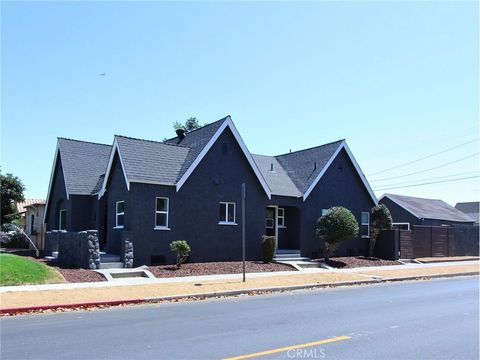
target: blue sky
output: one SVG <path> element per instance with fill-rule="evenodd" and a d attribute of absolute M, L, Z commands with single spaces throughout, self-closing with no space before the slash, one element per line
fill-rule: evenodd
<path fill-rule="evenodd" d="M 25 182 L 28 197 L 46 197 L 57 136 L 112 144 L 114 134 L 157 140 L 173 135 L 172 123 L 194 115 L 202 122 L 211 122 L 230 114 L 251 152 L 273 155 L 345 138 L 378 196 L 386 192 L 443 199 L 450 203 L 479 200 L 479 178 L 387 190 L 381 189 L 479 175 L 478 141 L 397 169 L 369 175 L 477 139 L 479 135 L 479 33 L 478 2 L 266 2 L 260 3 L 204 2 L 120 2 L 1 2 L 1 167 L 3 172 L 12 172 Z M 439 168 L 406 176 L 433 167 Z"/>

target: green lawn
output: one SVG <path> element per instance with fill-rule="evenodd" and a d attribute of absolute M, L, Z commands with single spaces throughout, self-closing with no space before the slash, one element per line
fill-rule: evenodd
<path fill-rule="evenodd" d="M 66 281 L 63 277 L 57 270 L 39 262 L 23 257 L 11 254 L 6 254 L 2 253 L 0 256 L 0 285 L 4 286 L 32 284 L 61 283 Z"/>

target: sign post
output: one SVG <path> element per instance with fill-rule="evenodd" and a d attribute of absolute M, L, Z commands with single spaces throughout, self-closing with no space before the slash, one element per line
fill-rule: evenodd
<path fill-rule="evenodd" d="M 246 190 L 245 183 L 243 183 L 241 188 L 242 198 L 242 251 L 243 271 L 243 282 L 247 281 L 246 280 L 246 264 L 245 259 L 246 255 L 245 242 L 245 225 L 246 221 L 245 208 L 245 204 Z"/>

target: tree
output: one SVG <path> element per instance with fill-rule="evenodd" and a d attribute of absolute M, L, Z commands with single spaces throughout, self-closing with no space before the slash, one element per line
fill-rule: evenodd
<path fill-rule="evenodd" d="M 318 219 L 316 229 L 316 233 L 319 239 L 325 241 L 325 250 L 326 248 L 325 260 L 328 260 L 341 242 L 357 236 L 359 229 L 358 222 L 350 211 L 343 207 L 333 207 L 328 210 L 329 211 Z"/>
<path fill-rule="evenodd" d="M 371 211 L 371 220 L 370 243 L 370 256 L 374 257 L 374 251 L 377 239 L 379 235 L 382 230 L 390 230 L 392 227 L 392 218 L 389 210 L 383 203 L 373 207 Z"/>
<path fill-rule="evenodd" d="M 185 262 L 187 260 L 189 252 L 191 251 L 191 249 L 186 240 L 177 240 L 170 243 L 170 247 L 172 251 L 176 252 L 176 265 L 179 269 L 181 265 L 181 264 Z"/>
<path fill-rule="evenodd" d="M 3 225 L 3 223 L 11 222 L 11 218 L 6 216 L 15 213 L 15 203 L 18 202 L 24 201 L 24 195 L 25 187 L 21 180 L 17 177 L 9 173 L 5 175 L 0 173 L 0 196 L 1 210 L 0 208 L 1 216 L 0 221 Z"/>
<path fill-rule="evenodd" d="M 196 117 L 191 117 L 186 120 L 184 124 L 180 122 L 176 121 L 174 122 L 173 126 L 175 130 L 182 129 L 187 133 L 191 131 L 199 128 L 203 126 L 199 123 L 199 122 Z"/>

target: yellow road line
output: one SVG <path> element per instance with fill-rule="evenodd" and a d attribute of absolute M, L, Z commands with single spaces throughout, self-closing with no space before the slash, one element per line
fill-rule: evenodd
<path fill-rule="evenodd" d="M 347 340 L 351 338 L 348 336 L 340 336 L 332 338 L 301 344 L 295 345 L 274 349 L 264 351 L 250 354 L 233 357 L 222 359 L 225 360 L 239 360 L 251 358 L 268 355 L 281 352 L 308 347 L 325 344 L 338 341 Z"/>

